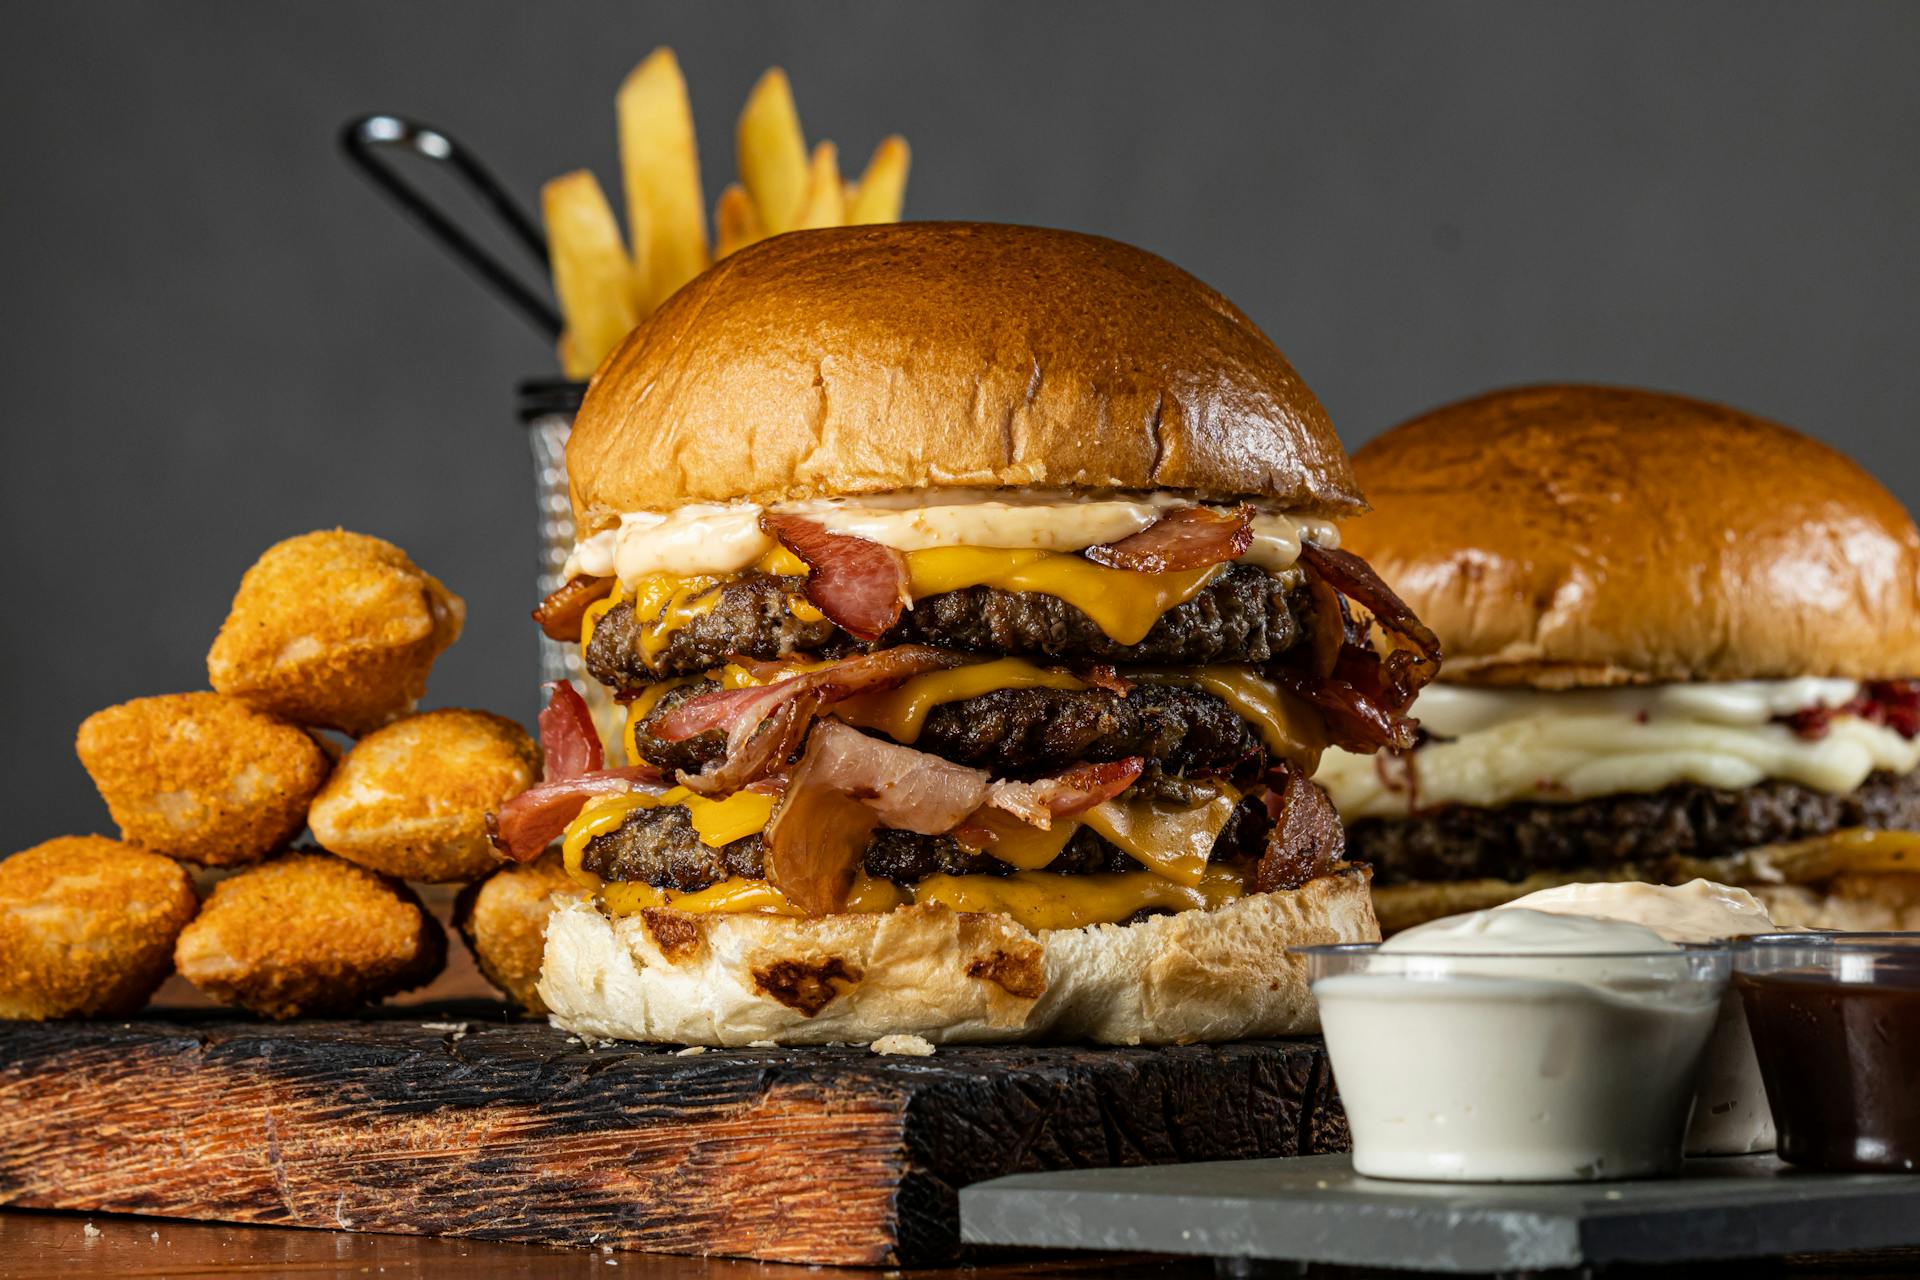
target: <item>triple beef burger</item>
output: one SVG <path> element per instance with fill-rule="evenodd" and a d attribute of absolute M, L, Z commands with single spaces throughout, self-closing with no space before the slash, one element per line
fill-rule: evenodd
<path fill-rule="evenodd" d="M 1900 502 L 1847 457 L 1788 429 L 1712 403 L 1636 390 L 1546 385 L 1494 393 L 1437 410 L 1386 433 L 1357 452 L 1354 466 L 1376 509 L 1347 527 L 1347 546 L 1366 556 L 1435 629 L 1448 650 L 1445 678 L 1419 696 L 1420 742 L 1370 759 L 1331 752 L 1321 774 L 1348 825 L 1348 855 L 1372 864 L 1379 919 L 1388 930 L 1500 902 L 1565 880 L 1706 878 L 1751 887 L 1780 923 L 1843 928 L 1920 926 L 1920 535 Z"/>
<path fill-rule="evenodd" d="M 626 705 L 625 765 L 606 769 L 574 691 L 559 685 L 544 720 L 549 779 L 499 815 L 501 845 L 523 859 L 559 836 L 567 869 L 592 895 L 551 918 L 540 992 L 558 1024 L 589 1036 L 699 1043 L 867 1041 L 897 1033 L 945 1042 L 1064 1035 L 1116 1042 L 1216 1039 L 1312 1029 L 1318 1023 L 1292 945 L 1378 937 L 1363 869 L 1345 863 L 1338 817 L 1309 776 L 1329 741 L 1360 751 L 1413 738 L 1405 710 L 1436 665 L 1432 637 L 1338 540 L 1332 520 L 1365 508 L 1321 405 L 1274 346 L 1226 299 L 1156 256 L 1092 236 L 1001 225 L 913 224 L 792 233 L 734 254 L 679 293 L 602 365 L 586 394 L 567 452 L 579 539 L 571 582 L 536 614 L 551 635 L 579 639 L 588 671 Z"/>

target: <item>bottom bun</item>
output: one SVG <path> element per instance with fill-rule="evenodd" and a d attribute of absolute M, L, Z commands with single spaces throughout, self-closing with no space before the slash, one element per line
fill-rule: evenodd
<path fill-rule="evenodd" d="M 1796 885 L 1749 886 L 1752 893 L 1764 904 L 1774 922 L 1780 926 L 1847 931 L 1920 931 L 1920 873 L 1859 873 L 1840 876 L 1818 888 Z"/>
<path fill-rule="evenodd" d="M 1363 868 L 1347 866 L 1293 891 L 1251 895 L 1214 910 L 1152 917 L 1136 924 L 1031 932 L 1004 915 L 961 913 L 931 903 L 872 915 L 846 914 L 810 919 L 751 914 L 691 914 L 658 907 L 613 920 L 585 901 L 561 905 L 550 919 L 540 991 L 554 1024 L 586 1038 L 708 1045 L 866 1043 L 887 1035 L 916 1035 L 935 1043 L 1076 1039 L 1119 1044 L 1196 1042 L 1316 1032 L 1318 1019 L 1303 960 L 1288 951 L 1297 946 L 1374 940 L 1379 937 Z"/>

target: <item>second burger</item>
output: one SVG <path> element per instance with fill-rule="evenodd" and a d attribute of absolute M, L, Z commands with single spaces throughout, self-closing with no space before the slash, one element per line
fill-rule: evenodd
<path fill-rule="evenodd" d="M 1445 679 L 1420 695 L 1421 742 L 1369 759 L 1332 752 L 1322 774 L 1346 821 L 1352 851 L 1375 868 L 1376 907 L 1387 930 L 1500 903 L 1563 882 L 1615 879 L 1678 883 L 1698 877 L 1751 888 L 1779 923 L 1834 928 L 1910 928 L 1920 915 L 1920 534 L 1898 500 L 1848 457 L 1784 427 L 1703 401 L 1621 387 L 1537 386 L 1493 393 L 1432 411 L 1371 441 L 1354 460 L 1376 509 L 1347 534 L 1436 629 L 1449 650 Z"/>
<path fill-rule="evenodd" d="M 1360 560 L 1339 550 L 1333 520 L 1365 510 L 1346 457 L 1319 403 L 1276 348 L 1226 299 L 1158 257 L 1105 240 L 1058 231 L 966 224 L 908 224 L 789 234 L 739 252 L 680 292 L 600 367 L 577 420 L 567 457 L 578 529 L 574 579 L 538 615 L 550 634 L 580 637 L 589 671 L 628 706 L 627 766 L 604 769 L 586 717 L 563 689 L 547 717 L 550 780 L 499 815 L 504 847 L 527 858 L 563 829 L 565 862 L 594 898 L 554 916 L 541 991 L 559 1023 L 587 1035 L 707 1043 L 859 1041 L 905 1032 L 938 1041 L 1068 1034 L 1118 1042 L 1210 1039 L 1311 1029 L 1313 1006 L 1289 946 L 1376 937 L 1363 871 L 1342 861 L 1342 828 L 1311 774 L 1329 741 L 1359 752 L 1415 740 L 1405 711 L 1438 664 L 1434 638 Z"/>

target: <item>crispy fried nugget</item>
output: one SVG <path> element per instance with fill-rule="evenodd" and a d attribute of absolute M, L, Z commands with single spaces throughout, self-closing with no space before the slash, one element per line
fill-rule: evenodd
<path fill-rule="evenodd" d="M 445 963 L 446 938 L 442 928 L 411 891 L 399 882 L 323 853 L 296 852 L 241 872 L 217 884 L 199 916 L 180 934 L 173 957 L 180 973 L 211 998 L 274 1019 L 353 1011 L 365 1004 L 430 982 Z"/>
<path fill-rule="evenodd" d="M 413 880 L 440 882 L 478 879 L 500 865 L 487 836 L 486 815 L 538 780 L 541 750 L 517 723 L 480 710 L 444 709 L 404 718 L 363 738 L 352 748 L 313 803 L 308 820 L 316 840 L 328 851 L 376 870 Z"/>
<path fill-rule="evenodd" d="M 160 853 L 213 867 L 252 862 L 283 845 L 305 825 L 307 807 L 327 776 L 332 763 L 325 749 L 308 733 L 242 702 L 216 693 L 190 693 L 137 699 L 96 712 L 80 725 L 75 748 L 126 840 Z"/>
<path fill-rule="evenodd" d="M 461 634 L 465 602 L 419 568 L 396 546 L 374 537 L 334 529 L 291 538 L 268 549 L 245 574 L 229 614 L 207 657 L 211 686 L 302 724 L 361 734 L 410 711 L 423 692 L 432 662 Z"/>
<path fill-rule="evenodd" d="M 0 861 L 0 1018 L 21 1020 L 129 1014 L 142 1006 L 171 971 L 174 941 L 200 905 L 189 874 L 179 864 L 156 854 L 99 836 L 58 837 Z"/>
<path fill-rule="evenodd" d="M 584 892 L 566 873 L 559 852 L 551 850 L 530 865 L 505 867 L 484 881 L 465 888 L 456 901 L 454 919 L 484 975 L 513 1000 L 535 1015 L 547 1012 L 536 990 L 543 960 L 546 926 L 556 896 Z"/>

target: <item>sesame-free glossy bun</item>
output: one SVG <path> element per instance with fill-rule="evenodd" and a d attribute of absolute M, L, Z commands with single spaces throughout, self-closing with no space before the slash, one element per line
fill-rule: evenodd
<path fill-rule="evenodd" d="M 1539 386 L 1499 391 L 1437 409 L 1389 431 L 1356 452 L 1354 466 L 1375 511 L 1343 527 L 1343 546 L 1365 558 L 1440 636 L 1447 654 L 1443 680 L 1555 688 L 1654 681 L 1772 679 L 1805 676 L 1892 678 L 1920 674 L 1920 538 L 1908 513 L 1872 476 L 1835 450 L 1783 427 L 1716 404 L 1651 391 L 1585 386 Z"/>
<path fill-rule="evenodd" d="M 1189 491 L 1202 496 L 1253 496 L 1305 513 L 1346 516 L 1364 509 L 1348 460 L 1318 400 L 1275 346 L 1227 299 L 1160 257 L 1110 240 L 1062 231 L 985 224 L 907 223 L 805 231 L 774 237 L 729 256 L 682 289 L 608 357 L 593 379 L 574 425 L 567 458 L 577 527 L 582 538 L 611 526 L 622 512 L 669 509 L 686 502 L 779 501 L 938 487 L 1028 487 Z"/>

